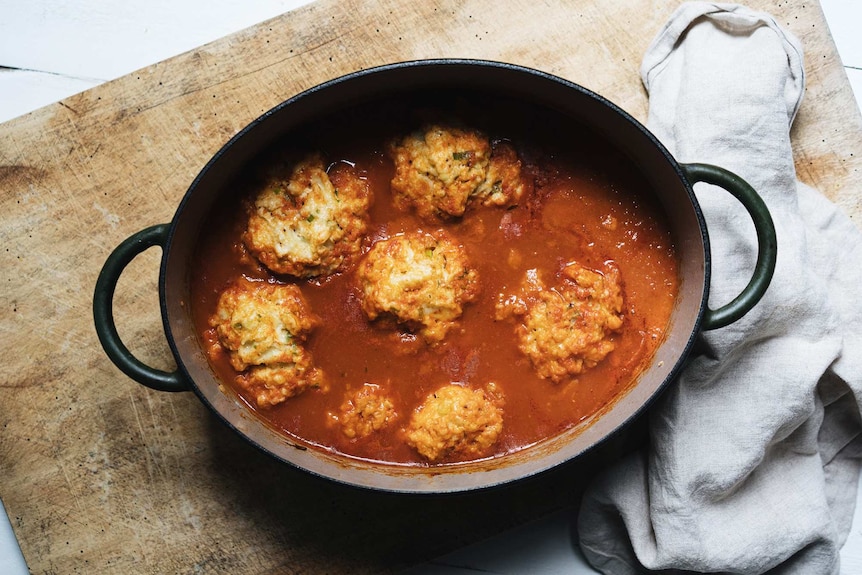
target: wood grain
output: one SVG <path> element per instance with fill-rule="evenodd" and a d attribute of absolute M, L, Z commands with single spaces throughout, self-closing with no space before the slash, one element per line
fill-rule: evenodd
<path fill-rule="evenodd" d="M 306 88 L 348 72 L 390 62 L 446 56 L 494 59 L 530 66 L 573 80 L 609 98 L 643 121 L 648 103 L 638 73 L 641 55 L 677 4 L 670 0 L 549 2 L 435 1 L 426 2 L 321 0 L 298 10 L 96 88 L 0 126 L 0 223 L 3 321 L 0 331 L 4 360 L 0 366 L 0 492 L 32 572 L 37 573 L 382 573 L 425 559 L 565 506 L 576 506 L 579 486 L 589 477 L 586 466 L 570 466 L 509 488 L 463 496 L 409 498 L 346 488 L 275 463 L 223 427 L 193 395 L 151 392 L 122 375 L 102 353 L 92 326 L 91 301 L 95 279 L 108 253 L 127 236 L 149 225 L 168 221 L 195 175 L 226 140 L 264 111 Z M 798 177 L 840 204 L 858 222 L 862 214 L 862 122 L 817 2 L 754 0 L 749 5 L 769 12 L 803 41 L 809 89 L 792 133 Z M 144 362 L 170 370 L 172 363 L 158 314 L 157 278 L 159 254 L 153 249 L 134 260 L 119 283 L 114 309 L 124 340 Z"/>

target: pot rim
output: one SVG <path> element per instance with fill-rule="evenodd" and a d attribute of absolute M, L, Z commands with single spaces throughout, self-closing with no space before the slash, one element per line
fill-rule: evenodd
<path fill-rule="evenodd" d="M 610 100 L 578 84 L 543 71 L 514 64 L 481 59 L 442 58 L 391 63 L 349 73 L 314 86 L 292 96 L 260 115 L 234 135 L 211 157 L 192 182 L 180 202 L 168 227 L 160 265 L 159 282 L 159 296 L 162 319 L 169 345 L 180 371 L 198 398 L 227 426 L 261 451 L 279 460 L 318 476 L 351 486 L 400 493 L 448 493 L 477 490 L 495 487 L 537 475 L 591 452 L 617 434 L 645 412 L 666 386 L 678 376 L 700 332 L 709 294 L 711 268 L 708 232 L 703 214 L 683 167 L 645 126 Z M 661 155 L 682 185 L 699 228 L 703 252 L 703 283 L 691 329 L 673 364 L 661 381 L 637 407 L 628 410 L 609 432 L 604 432 L 575 454 L 561 458 L 545 457 L 542 465 L 525 465 L 517 461 L 536 448 L 530 447 L 514 454 L 502 456 L 486 471 L 474 470 L 480 462 L 428 467 L 412 466 L 407 470 L 383 464 L 370 465 L 391 479 L 387 481 L 360 479 L 349 473 L 330 473 L 306 466 L 282 455 L 249 435 L 242 427 L 245 422 L 231 421 L 203 391 L 190 370 L 184 352 L 178 346 L 172 326 L 167 289 L 169 264 L 179 223 L 188 203 L 205 178 L 230 152 L 237 143 L 246 138 L 282 111 L 318 94 L 352 82 L 408 69 L 443 68 L 453 69 L 462 67 L 503 70 L 519 75 L 527 75 L 564 89 L 574 91 L 608 109 L 628 125 L 628 129 L 635 129 Z M 623 398 L 618 397 L 608 409 L 590 418 L 587 425 L 576 427 L 548 441 L 573 433 L 585 436 L 605 414 L 615 408 Z M 481 473 L 483 477 L 449 482 L 437 481 L 415 484 L 410 480 L 418 471 L 429 477 L 436 476 L 453 477 Z M 343 457 L 317 453 L 324 458 L 336 459 L 335 466 L 344 465 Z M 364 465 L 370 463 L 348 458 L 347 468 L 358 462 Z M 288 438 L 285 444 L 296 448 L 298 442 Z M 630 395 L 637 384 L 633 383 L 623 396 Z M 517 469 L 518 473 L 501 473 L 507 469 Z M 530 95 L 525 92 L 516 94 L 523 99 Z"/>

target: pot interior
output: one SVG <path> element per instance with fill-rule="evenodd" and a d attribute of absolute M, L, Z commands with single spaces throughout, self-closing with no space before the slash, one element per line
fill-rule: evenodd
<path fill-rule="evenodd" d="M 691 190 L 676 162 L 646 129 L 616 106 L 579 86 L 540 72 L 498 63 L 448 60 L 397 64 L 356 73 L 316 87 L 281 104 L 245 128 L 216 154 L 191 185 L 172 221 L 171 235 L 162 260 L 161 296 L 166 332 L 180 367 L 189 378 L 198 396 L 231 427 L 274 457 L 309 471 L 347 484 L 399 492 L 453 492 L 499 485 L 535 474 L 582 455 L 638 415 L 679 370 L 698 331 L 708 285 L 707 239 L 703 219 Z M 668 333 L 650 365 L 626 394 L 584 423 L 535 446 L 491 460 L 432 467 L 384 465 L 310 449 L 269 428 L 233 396 L 223 392 L 203 350 L 189 312 L 189 271 L 199 235 L 215 205 L 225 195 L 225 189 L 249 162 L 294 129 L 350 107 L 384 98 L 409 99 L 432 91 L 480 93 L 488 97 L 503 93 L 507 99 L 545 108 L 565 118 L 580 123 L 628 156 L 641 172 L 644 183 L 656 193 L 667 215 L 680 267 L 679 296 L 671 316 Z"/>

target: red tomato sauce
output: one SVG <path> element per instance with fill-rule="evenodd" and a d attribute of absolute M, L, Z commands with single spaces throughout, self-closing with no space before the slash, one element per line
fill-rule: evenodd
<path fill-rule="evenodd" d="M 610 404 L 634 384 L 663 339 L 678 290 L 678 267 L 672 238 L 657 199 L 631 161 L 598 136 L 575 125 L 563 125 L 538 111 L 513 116 L 505 107 L 469 106 L 469 119 L 493 138 L 507 138 L 516 148 L 535 191 L 513 208 L 470 206 L 463 217 L 434 225 L 393 208 L 389 186 L 394 167 L 384 152 L 387 140 L 415 127 L 425 114 L 394 106 L 381 113 L 354 113 L 300 131 L 259 161 L 263 165 L 272 158 L 321 151 L 329 162 L 344 162 L 368 181 L 374 194 L 367 244 L 405 230 L 444 228 L 464 246 L 481 279 L 481 295 L 466 307 L 458 330 L 452 330 L 443 342 L 432 347 L 403 336 L 390 322 L 369 322 L 360 308 L 353 266 L 324 280 L 296 280 L 248 263 L 250 257 L 241 242 L 256 168 L 250 165 L 247 179 L 240 178 L 213 214 L 200 242 L 190 277 L 194 321 L 205 348 L 217 337 L 208 324 L 222 290 L 240 276 L 299 284 L 320 324 L 306 342 L 316 364 L 326 373 L 329 391 L 309 390 L 273 408 L 261 409 L 233 382 L 237 375 L 224 355 L 211 359 L 214 370 L 230 390 L 271 426 L 305 444 L 359 458 L 398 464 L 426 464 L 404 441 L 401 430 L 428 392 L 454 381 L 481 388 L 493 380 L 505 399 L 503 432 L 488 457 L 517 451 L 567 430 Z M 518 349 L 514 321 L 496 321 L 494 312 L 499 294 L 516 292 L 528 269 L 540 269 L 550 280 L 566 262 L 576 261 L 595 269 L 610 260 L 618 266 L 622 280 L 625 322 L 614 338 L 616 347 L 600 364 L 559 385 L 537 377 L 529 359 Z M 383 386 L 394 400 L 399 417 L 394 426 L 361 439 L 348 439 L 333 421 L 348 388 L 354 389 L 366 382 Z M 464 119 L 465 108 L 459 103 L 443 110 Z"/>

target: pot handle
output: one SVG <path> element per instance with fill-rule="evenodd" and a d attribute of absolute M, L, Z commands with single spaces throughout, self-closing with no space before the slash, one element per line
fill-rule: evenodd
<path fill-rule="evenodd" d="M 149 248 L 157 245 L 164 248 L 168 237 L 169 223 L 149 227 L 133 234 L 116 247 L 107 259 L 100 273 L 96 283 L 93 300 L 93 312 L 96 331 L 103 349 L 116 366 L 132 379 L 152 389 L 160 391 L 188 391 L 190 387 L 187 381 L 179 371 L 167 372 L 147 366 L 135 357 L 122 342 L 116 328 L 113 315 L 113 297 L 118 280 L 125 268 L 136 256 Z"/>
<path fill-rule="evenodd" d="M 729 192 L 743 205 L 754 223 L 758 245 L 758 254 L 753 274 L 748 284 L 739 295 L 727 304 L 715 310 L 707 308 L 703 316 L 702 329 L 709 330 L 724 327 L 740 319 L 758 303 L 769 285 L 775 270 L 777 255 L 777 242 L 774 224 L 766 205 L 754 189 L 745 181 L 734 173 L 714 165 L 695 163 L 681 165 L 686 177 L 690 183 L 703 182 L 719 186 Z"/>

